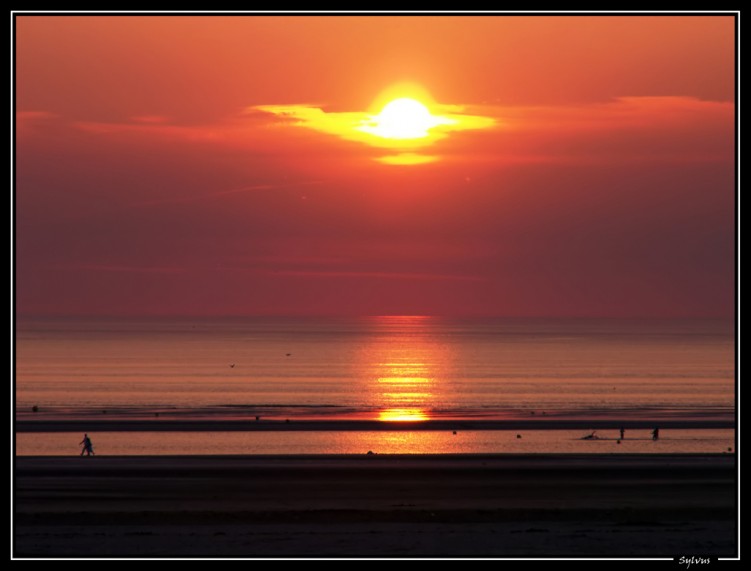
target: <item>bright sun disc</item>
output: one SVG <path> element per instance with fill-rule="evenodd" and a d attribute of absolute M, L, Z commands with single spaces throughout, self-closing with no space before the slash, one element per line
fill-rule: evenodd
<path fill-rule="evenodd" d="M 383 138 L 404 140 L 428 137 L 430 129 L 439 125 L 454 123 L 451 119 L 436 116 L 432 115 L 427 107 L 418 101 L 410 98 L 398 98 L 385 105 L 378 115 L 372 117 L 368 124 L 361 126 L 360 130 Z"/>

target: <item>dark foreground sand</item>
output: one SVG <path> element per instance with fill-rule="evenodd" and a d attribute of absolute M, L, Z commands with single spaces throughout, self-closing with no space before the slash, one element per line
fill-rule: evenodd
<path fill-rule="evenodd" d="M 238 457 L 16 457 L 14 556 L 302 556 L 650 556 L 736 556 L 735 457 L 730 455 L 677 455 L 371 456 Z"/>

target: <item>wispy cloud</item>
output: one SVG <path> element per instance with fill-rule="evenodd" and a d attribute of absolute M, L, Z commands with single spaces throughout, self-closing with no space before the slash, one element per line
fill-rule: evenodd
<path fill-rule="evenodd" d="M 619 129 L 635 130 L 646 129 L 658 129 L 667 125 L 690 124 L 710 118 L 732 118 L 734 103 L 727 101 L 709 101 L 683 96 L 634 96 L 617 98 L 611 101 L 578 105 L 529 107 L 525 106 L 495 107 L 493 112 L 503 116 L 508 131 L 552 131 L 563 129 L 567 132 L 576 131 L 597 131 Z"/>
<path fill-rule="evenodd" d="M 173 204 L 190 203 L 224 197 L 249 192 L 289 188 L 294 188 L 302 186 L 320 185 L 325 181 L 306 181 L 302 182 L 281 184 L 262 184 L 245 186 L 219 191 L 198 194 L 182 197 L 174 197 L 144 201 L 131 204 L 130 207 L 143 207 L 166 204 Z"/>
<path fill-rule="evenodd" d="M 123 265 L 101 264 L 87 264 L 82 264 L 59 265 L 48 268 L 57 271 L 86 271 L 116 273 L 168 274 L 176 274 L 186 272 L 185 268 L 174 266 L 135 266 Z"/>
<path fill-rule="evenodd" d="M 504 130 L 478 135 L 479 144 L 468 153 L 464 141 L 460 141 L 448 151 L 469 158 L 492 161 L 496 164 L 514 164 L 533 163 L 581 165 L 611 163 L 637 164 L 714 162 L 733 161 L 733 143 L 734 103 L 729 101 L 707 101 L 692 97 L 668 96 L 662 97 L 622 97 L 606 102 L 570 105 L 489 107 L 485 112 L 502 116 Z"/>
<path fill-rule="evenodd" d="M 43 110 L 29 110 L 25 111 L 17 111 L 15 115 L 15 125 L 17 134 L 28 134 L 36 132 L 44 126 L 55 122 L 60 119 L 59 115 Z"/>
<path fill-rule="evenodd" d="M 59 115 L 46 111 L 34 110 L 28 111 L 20 111 L 16 112 L 16 121 L 23 121 L 45 119 L 55 118 Z"/>
<path fill-rule="evenodd" d="M 365 278 L 393 279 L 397 280 L 456 281 L 482 281 L 485 279 L 477 276 L 463 275 L 430 273 L 408 272 L 366 271 L 315 270 L 265 270 L 249 270 L 267 275 L 278 276 L 289 276 L 319 278 L 343 277 L 344 278 L 356 278 L 360 279 Z"/>
<path fill-rule="evenodd" d="M 227 126 L 189 126 L 169 124 L 161 121 L 106 122 L 80 121 L 74 121 L 71 126 L 86 133 L 98 135 L 116 135 L 128 134 L 153 136 L 190 141 L 217 141 L 225 138 L 228 131 Z"/>
<path fill-rule="evenodd" d="M 138 123 L 155 124 L 164 124 L 168 123 L 169 119 L 168 117 L 161 115 L 139 115 L 135 116 L 131 116 L 131 120 Z"/>

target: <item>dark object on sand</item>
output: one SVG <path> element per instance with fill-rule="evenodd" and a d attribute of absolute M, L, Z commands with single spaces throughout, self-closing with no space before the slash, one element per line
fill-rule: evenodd
<path fill-rule="evenodd" d="M 622 426 L 622 428 L 620 428 L 620 438 L 621 440 L 625 438 L 625 430 Z"/>
<path fill-rule="evenodd" d="M 374 454 L 372 450 L 369 450 L 367 453 L 367 455 L 372 455 Z"/>
<path fill-rule="evenodd" d="M 451 433 L 454 435 L 458 434 L 457 433 L 457 431 L 455 430 Z"/>
<path fill-rule="evenodd" d="M 231 367 L 229 368 L 234 368 L 235 366 L 235 364 L 233 363 L 229 365 Z"/>
<path fill-rule="evenodd" d="M 653 441 L 655 441 L 659 439 L 659 428 L 655 427 L 652 432 L 652 437 Z"/>
<path fill-rule="evenodd" d="M 583 440 L 595 440 L 600 438 L 596 435 L 596 431 L 592 431 L 589 435 L 582 437 Z"/>
<path fill-rule="evenodd" d="M 33 405 L 35 406 L 32 406 L 32 412 L 38 412 L 39 409 L 37 405 Z"/>
<path fill-rule="evenodd" d="M 286 353 L 286 356 L 289 357 L 293 354 L 290 353 Z"/>
<path fill-rule="evenodd" d="M 517 439 L 521 439 L 523 437 L 519 434 L 517 434 L 516 437 Z"/>

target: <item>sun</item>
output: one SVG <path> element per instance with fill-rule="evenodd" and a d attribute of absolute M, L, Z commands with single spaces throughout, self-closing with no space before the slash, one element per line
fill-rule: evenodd
<path fill-rule="evenodd" d="M 430 135 L 430 129 L 442 125 L 454 124 L 453 119 L 433 115 L 425 105 L 414 99 L 405 97 L 401 97 L 388 102 L 377 115 L 371 117 L 358 129 L 364 132 L 387 139 L 398 140 L 408 140 L 425 138 Z"/>
<path fill-rule="evenodd" d="M 280 118 L 279 126 L 296 128 L 301 127 L 364 144 L 379 150 L 388 150 L 389 154 L 371 157 L 377 162 L 394 166 L 425 165 L 439 161 L 443 157 L 437 152 L 427 154 L 421 151 L 461 131 L 493 128 L 497 122 L 495 118 L 465 113 L 464 105 L 438 103 L 429 92 L 418 84 L 403 82 L 390 86 L 379 93 L 366 111 L 327 111 L 323 107 L 303 104 L 295 105 L 262 105 L 250 108 L 275 115 Z"/>

